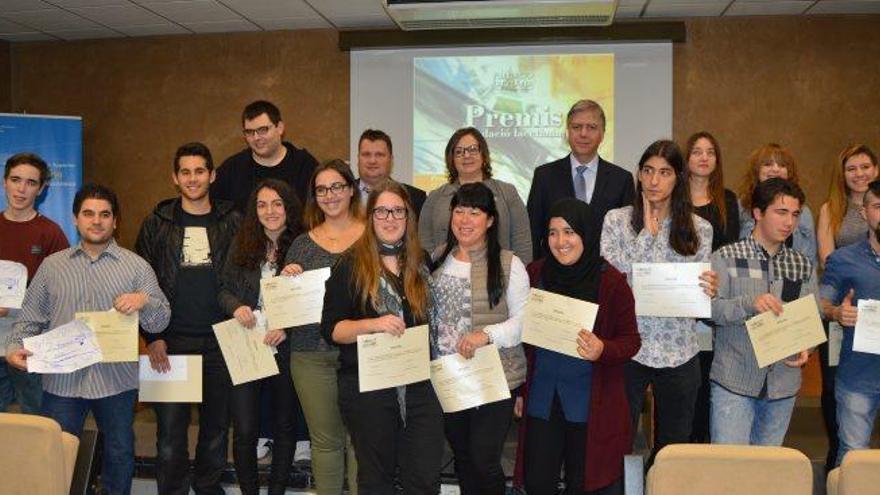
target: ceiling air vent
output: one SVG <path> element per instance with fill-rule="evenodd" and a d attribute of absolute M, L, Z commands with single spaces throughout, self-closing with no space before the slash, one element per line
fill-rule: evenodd
<path fill-rule="evenodd" d="M 619 0 L 483 0 L 461 1 L 437 0 L 384 0 L 384 6 L 387 12 L 403 30 L 458 29 L 483 28 L 529 27 L 598 26 L 611 24 Z"/>

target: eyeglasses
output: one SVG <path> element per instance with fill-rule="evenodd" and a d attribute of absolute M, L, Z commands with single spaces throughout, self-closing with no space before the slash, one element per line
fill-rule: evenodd
<path fill-rule="evenodd" d="M 341 182 L 336 182 L 329 186 L 325 186 L 321 185 L 314 188 L 314 192 L 316 196 L 321 197 L 326 196 L 331 191 L 334 195 L 338 194 L 349 186 L 349 184 Z"/>
<path fill-rule="evenodd" d="M 275 127 L 273 124 L 269 126 L 263 126 L 253 129 L 246 128 L 242 131 L 245 137 L 252 137 L 256 136 L 263 137 L 267 135 L 271 129 Z"/>
<path fill-rule="evenodd" d="M 407 209 L 404 207 L 398 207 L 389 209 L 384 207 L 373 208 L 372 213 L 373 217 L 377 220 L 385 220 L 389 218 L 389 214 L 394 220 L 402 220 L 407 218 Z"/>
<path fill-rule="evenodd" d="M 479 153 L 480 149 L 479 145 L 472 145 L 467 147 L 458 147 L 454 148 L 453 153 L 455 157 L 462 157 L 466 155 L 474 155 Z"/>

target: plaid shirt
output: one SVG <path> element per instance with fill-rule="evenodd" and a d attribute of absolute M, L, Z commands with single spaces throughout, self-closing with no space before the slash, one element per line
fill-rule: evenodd
<path fill-rule="evenodd" d="M 753 306 L 753 299 L 768 292 L 787 302 L 818 292 L 815 268 L 807 256 L 783 245 L 775 255 L 771 255 L 751 237 L 721 248 L 712 255 L 712 268 L 719 276 L 718 297 L 712 301 L 712 318 L 716 324 L 714 339 L 714 356 L 710 379 L 732 392 L 751 397 L 765 397 L 769 399 L 776 399 L 794 396 L 800 388 L 801 373 L 799 368 L 790 368 L 781 361 L 759 369 L 744 322 L 757 314 Z"/>

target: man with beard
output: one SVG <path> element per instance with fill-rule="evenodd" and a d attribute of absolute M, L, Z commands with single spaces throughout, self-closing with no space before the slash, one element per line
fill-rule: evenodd
<path fill-rule="evenodd" d="M 826 320 L 838 322 L 845 328 L 835 386 L 837 409 L 839 448 L 835 466 L 840 464 L 848 450 L 869 448 L 872 431 L 880 399 L 880 355 L 854 350 L 854 330 L 859 317 L 858 300 L 880 300 L 880 180 L 871 182 L 863 200 L 863 216 L 867 222 L 869 230 L 867 238 L 859 242 L 836 250 L 827 258 L 820 294 Z"/>

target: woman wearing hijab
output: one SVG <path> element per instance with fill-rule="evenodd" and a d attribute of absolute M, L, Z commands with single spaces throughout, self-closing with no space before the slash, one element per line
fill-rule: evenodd
<path fill-rule="evenodd" d="M 624 383 L 624 366 L 640 349 L 633 296 L 624 275 L 600 257 L 598 222 L 591 221 L 590 206 L 574 198 L 556 202 L 551 209 L 547 235 L 550 257 L 531 263 L 527 269 L 532 286 L 561 295 L 598 304 L 599 308 L 592 332 L 581 328 L 577 340 L 577 349 L 580 359 L 540 348 L 528 346 L 528 377 L 523 390 L 524 403 L 517 457 L 517 482 L 524 483 L 528 495 L 557 494 L 560 468 L 564 466 L 566 494 L 622 494 L 623 457 L 631 451 L 632 431 Z"/>

